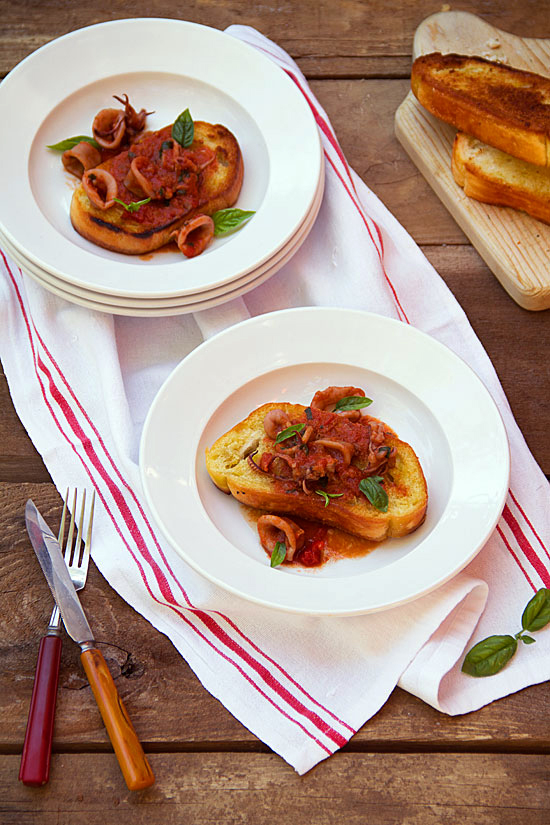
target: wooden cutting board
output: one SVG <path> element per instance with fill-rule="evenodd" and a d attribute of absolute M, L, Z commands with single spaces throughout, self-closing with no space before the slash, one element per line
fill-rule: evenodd
<path fill-rule="evenodd" d="M 428 113 L 410 91 L 394 116 L 396 136 L 406 151 L 505 289 L 518 304 L 527 310 L 543 310 L 550 307 L 550 226 L 510 208 L 487 205 L 468 198 L 454 180 L 451 171 L 452 146 L 456 130 Z M 425 19 L 416 30 L 413 46 L 413 58 L 432 52 L 471 54 L 505 62 L 509 65 L 550 76 L 550 39 L 522 38 L 500 30 L 468 12 L 450 11 L 435 14 Z"/>

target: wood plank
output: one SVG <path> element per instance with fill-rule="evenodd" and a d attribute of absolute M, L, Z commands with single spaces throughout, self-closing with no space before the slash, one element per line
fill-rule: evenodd
<path fill-rule="evenodd" d="M 473 328 L 486 350 L 499 377 L 517 422 L 535 459 L 546 475 L 550 475 L 550 440 L 548 436 L 548 423 L 550 419 L 550 374 L 541 353 L 547 350 L 550 341 L 549 330 L 550 310 L 533 313 L 516 305 L 475 250 L 470 247 L 429 246 L 423 248 L 424 253 L 445 281 L 464 310 Z M 512 345 L 512 338 L 519 343 Z"/>
<path fill-rule="evenodd" d="M 34 447 L 16 413 L 9 392 L 7 381 L 0 364 L 0 441 L 1 445 L 0 458 L 0 480 L 24 480 L 28 482 L 44 482 L 51 481 L 49 474 L 44 465 L 41 457 Z"/>
<path fill-rule="evenodd" d="M 241 0 L 220 3 L 215 0 L 191 0 L 175 12 L 171 0 L 136 0 L 130 8 L 116 4 L 102 7 L 79 0 L 23 0 L 16 4 L 2 0 L 0 7 L 3 24 L 0 33 L 0 77 L 5 74 L 28 54 L 56 37 L 87 25 L 133 16 L 181 18 L 222 29 L 233 23 L 241 23 L 255 27 L 287 50 L 310 77 L 345 76 L 407 76 L 409 69 L 413 35 L 420 21 L 437 10 L 431 0 L 401 0 L 398 15 L 393 6 L 382 0 L 345 0 L 345 4 L 324 0 L 286 0 L 282 3 L 251 4 Z M 488 22 L 523 36 L 550 36 L 549 0 L 527 0 L 519 6 L 514 0 L 481 9 L 482 15 Z M 474 0 L 464 0 L 461 9 L 479 13 L 479 3 Z"/>
<path fill-rule="evenodd" d="M 410 88 L 409 80 L 383 80 L 334 80 L 312 81 L 311 88 L 328 114 L 344 153 L 350 165 L 419 244 L 467 244 L 467 238 L 400 145 L 394 134 L 394 120 L 395 112 Z"/>
<path fill-rule="evenodd" d="M 398 822 L 414 825 L 519 825 L 545 825 L 548 821 L 550 757 L 523 755 L 409 755 L 337 754 L 301 777 L 274 754 L 153 754 L 150 762 L 158 780 L 150 789 L 134 794 L 126 790 L 113 756 L 88 754 L 54 755 L 49 785 L 38 789 L 26 787 L 17 782 L 18 759 L 12 756 L 0 757 L 0 815 L 5 825 L 70 825 L 83 818 L 87 825 L 96 825 L 128 819 L 135 825 L 179 825 L 183 822 L 235 824 L 276 822 L 327 825 L 342 821 L 350 825 L 393 825 Z"/>
<path fill-rule="evenodd" d="M 219 747 L 266 749 L 205 690 L 169 641 L 129 607 L 107 584 L 92 563 L 87 585 L 80 595 L 122 697 L 143 744 L 159 749 L 169 742 L 172 748 Z M 45 631 L 51 608 L 51 596 L 26 536 L 23 515 L 25 500 L 31 496 L 53 528 L 58 526 L 62 503 L 52 484 L 0 484 L 0 577 L 3 593 L 3 609 L 0 615 L 0 633 L 3 665 L 0 671 L 0 750 L 14 752 L 22 747 L 40 635 Z M 550 738 L 550 683 L 535 686 L 467 715 L 453 718 L 443 715 L 398 688 L 380 712 L 361 729 L 348 747 L 354 750 L 392 750 L 407 749 L 544 751 Z M 64 637 L 54 743 L 56 750 L 71 748 L 110 749 L 99 714 L 81 668 L 76 645 Z"/>

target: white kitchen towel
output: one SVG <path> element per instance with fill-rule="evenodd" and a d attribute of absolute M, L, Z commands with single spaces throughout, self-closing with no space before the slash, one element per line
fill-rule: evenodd
<path fill-rule="evenodd" d="M 302 774 L 342 746 L 381 707 L 397 683 L 449 715 L 471 711 L 507 694 L 550 678 L 550 631 L 537 634 L 537 644 L 522 648 L 500 673 L 484 680 L 466 676 L 459 670 L 465 648 L 488 635 L 516 633 L 524 605 L 540 587 L 550 587 L 550 521 L 548 483 L 528 451 L 491 364 L 459 305 L 410 237 L 347 164 L 326 116 L 294 62 L 277 46 L 249 27 L 233 26 L 227 31 L 273 59 L 298 85 L 313 110 L 322 138 L 326 164 L 326 190 L 317 223 L 296 256 L 277 274 L 243 298 L 193 316 L 140 319 L 98 313 L 57 298 L 22 273 L 6 255 L 1 256 L 0 353 L 15 408 L 62 495 L 69 485 L 97 489 L 93 559 L 106 579 L 123 598 L 171 640 L 209 692 L 218 698 L 241 722 Z M 162 539 L 144 503 L 138 469 L 138 448 L 143 422 L 155 394 L 177 363 L 206 337 L 243 318 L 278 309 L 305 305 L 354 307 L 390 316 L 420 329 L 447 345 L 471 366 L 491 392 L 505 422 L 511 446 L 511 482 L 504 512 L 490 540 L 466 570 L 439 589 L 409 604 L 382 613 L 351 618 L 313 618 L 280 613 L 240 600 L 203 579 Z"/>

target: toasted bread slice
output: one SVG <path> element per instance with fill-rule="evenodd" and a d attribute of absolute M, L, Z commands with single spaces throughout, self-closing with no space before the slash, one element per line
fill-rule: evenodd
<path fill-rule="evenodd" d="M 418 58 L 412 63 L 411 88 L 420 103 L 434 115 L 484 142 L 518 158 L 540 166 L 550 166 L 550 79 L 537 74 L 517 69 L 479 57 L 451 54 L 432 53 Z"/>
<path fill-rule="evenodd" d="M 491 204 L 506 206 L 521 210 L 546 223 L 550 223 L 550 169 L 539 167 L 514 157 L 479 141 L 471 136 L 458 132 L 454 141 L 452 157 L 452 170 L 455 181 L 463 188 L 466 195 L 476 200 Z"/>
<path fill-rule="evenodd" d="M 196 214 L 212 215 L 217 211 L 234 205 L 239 195 L 243 178 L 243 161 L 239 145 L 233 134 L 225 126 L 194 121 L 194 141 L 190 149 L 206 146 L 215 152 L 215 160 L 200 173 L 199 194 L 199 205 L 191 210 L 184 205 L 176 206 L 171 201 L 155 200 L 143 207 L 140 219 L 117 203 L 105 211 L 92 204 L 80 183 L 72 197 L 70 214 L 73 227 L 85 238 L 102 247 L 125 254 L 145 254 L 168 244 L 172 233 L 181 226 L 183 222 Z M 107 160 L 98 167 L 111 171 L 115 163 L 120 163 L 127 151 Z M 140 140 L 150 133 L 145 133 Z"/>
<path fill-rule="evenodd" d="M 270 403 L 260 407 L 222 436 L 206 452 L 206 467 L 214 483 L 223 491 L 232 495 L 243 504 L 272 513 L 293 515 L 339 528 L 344 531 L 370 540 L 381 541 L 386 538 L 403 536 L 415 530 L 424 520 L 428 498 L 426 482 L 419 461 L 411 446 L 392 435 L 387 437 L 387 443 L 396 448 L 395 462 L 390 471 L 383 474 L 384 486 L 389 500 L 387 512 L 382 512 L 374 507 L 362 493 L 356 498 L 331 498 L 327 507 L 321 496 L 299 490 L 286 492 L 268 475 L 253 468 L 248 457 L 254 452 L 253 462 L 258 463 L 263 453 L 274 443 L 266 437 L 263 425 L 264 418 L 270 410 L 280 409 L 288 414 L 289 419 L 295 420 L 304 414 L 305 406 L 285 403 Z"/>

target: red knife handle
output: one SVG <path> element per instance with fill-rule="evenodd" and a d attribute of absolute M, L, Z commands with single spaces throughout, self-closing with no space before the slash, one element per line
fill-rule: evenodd
<path fill-rule="evenodd" d="M 53 734 L 62 640 L 58 635 L 48 634 L 41 639 L 22 755 L 19 778 L 25 785 L 38 786 L 46 784 L 49 778 L 51 749 Z"/>

